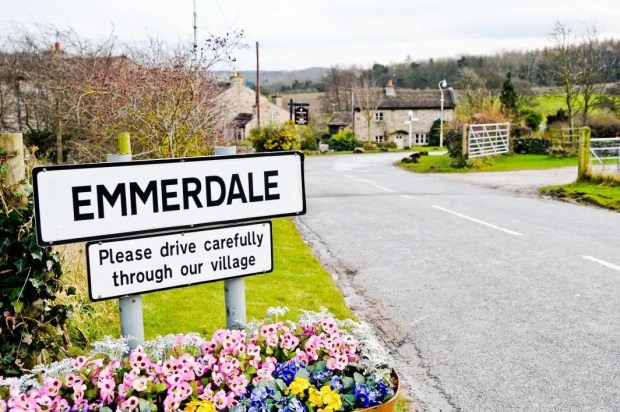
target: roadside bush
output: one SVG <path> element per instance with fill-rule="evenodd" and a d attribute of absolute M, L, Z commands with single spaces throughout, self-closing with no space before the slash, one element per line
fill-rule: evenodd
<path fill-rule="evenodd" d="M 284 125 L 269 124 L 268 126 L 257 129 L 253 129 L 250 131 L 249 138 L 257 152 L 294 150 L 300 148 L 300 140 L 295 126 L 291 121 L 287 121 Z"/>
<path fill-rule="evenodd" d="M 58 254 L 49 247 L 41 247 L 37 246 L 32 201 L 26 207 L 20 204 L 14 188 L 0 186 L 0 310 L 1 314 L 0 327 L 0 376 L 19 376 L 38 364 L 59 360 L 64 356 L 69 343 L 65 324 L 71 313 L 70 306 L 55 303 L 58 294 L 65 293 L 70 296 L 76 292 L 72 286 L 65 291 L 60 281 L 62 273 Z M 8 171 L 3 159 L 8 155 L 0 149 L 0 183 Z"/>
<path fill-rule="evenodd" d="M 346 130 L 332 136 L 329 143 L 330 150 L 341 151 L 352 151 L 357 147 L 361 147 L 362 145 L 354 136 L 352 131 Z"/>
<path fill-rule="evenodd" d="M 534 131 L 538 131 L 541 123 L 543 119 L 543 115 L 539 112 L 533 109 L 527 107 L 520 110 L 519 114 L 523 119 L 527 127 L 531 128 L 533 132 Z"/>
<path fill-rule="evenodd" d="M 578 152 L 578 150 L 579 149 L 565 146 L 552 146 L 549 151 L 548 154 L 552 157 L 560 158 L 573 157 L 577 156 Z"/>
<path fill-rule="evenodd" d="M 457 168 L 462 168 L 467 166 L 467 158 L 463 155 L 462 146 L 462 130 L 459 128 L 455 129 L 451 129 L 447 130 L 444 134 L 444 144 L 446 147 L 451 160 L 451 166 Z"/>
<path fill-rule="evenodd" d="M 378 148 L 377 144 L 376 144 L 372 142 L 364 142 L 363 146 L 362 146 L 364 150 L 377 150 Z"/>
<path fill-rule="evenodd" d="M 591 115 L 589 118 L 588 125 L 591 129 L 591 137 L 595 138 L 612 137 L 620 136 L 620 119 L 615 114 L 608 111 L 604 111 Z"/>
<path fill-rule="evenodd" d="M 564 123 L 568 122 L 568 117 L 565 110 L 561 108 L 556 112 L 556 114 L 555 115 L 551 115 L 547 116 L 547 124 L 550 125 L 557 123 Z"/>
<path fill-rule="evenodd" d="M 531 137 L 527 138 L 519 138 L 514 140 L 514 153 L 540 154 L 548 154 L 551 148 L 551 140 L 544 138 Z"/>
<path fill-rule="evenodd" d="M 397 149 L 398 146 L 397 146 L 396 142 L 391 141 L 389 142 L 380 142 L 375 145 L 380 149 Z"/>
<path fill-rule="evenodd" d="M 436 119 L 433 123 L 429 131 L 428 136 L 428 145 L 431 146 L 439 146 L 440 142 L 440 133 L 441 121 L 440 119 Z"/>
<path fill-rule="evenodd" d="M 313 151 L 318 151 L 319 147 L 319 138 L 310 127 L 306 126 L 297 126 L 298 132 L 301 138 L 301 142 L 300 147 L 302 150 Z"/>

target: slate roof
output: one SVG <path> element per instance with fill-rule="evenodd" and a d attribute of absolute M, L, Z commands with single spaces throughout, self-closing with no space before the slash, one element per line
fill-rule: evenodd
<path fill-rule="evenodd" d="M 440 90 L 428 89 L 402 89 L 396 88 L 395 95 L 391 96 L 384 95 L 381 103 L 378 108 L 381 109 L 440 109 L 440 105 L 441 94 Z M 456 98 L 452 89 L 444 89 L 444 109 L 454 109 L 456 105 Z"/>
<path fill-rule="evenodd" d="M 352 122 L 352 115 L 351 113 L 343 112 L 338 112 L 333 114 L 328 124 L 330 126 L 346 126 L 351 124 Z"/>

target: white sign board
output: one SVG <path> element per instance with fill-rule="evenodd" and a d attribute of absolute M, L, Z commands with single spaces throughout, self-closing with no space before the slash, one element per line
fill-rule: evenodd
<path fill-rule="evenodd" d="M 180 287 L 255 274 L 271 272 L 273 268 L 273 251 L 271 222 L 259 223 L 165 235 L 157 235 L 131 239 L 87 243 L 88 278 L 90 300 L 96 301 Z"/>
<path fill-rule="evenodd" d="M 267 218 L 305 214 L 306 209 L 304 187 L 303 154 L 299 152 L 279 152 L 273 153 L 110 163 L 40 167 L 33 169 L 35 212 L 38 244 L 46 245 L 105 239 L 172 229 L 185 229 L 219 223 L 238 222 Z"/>

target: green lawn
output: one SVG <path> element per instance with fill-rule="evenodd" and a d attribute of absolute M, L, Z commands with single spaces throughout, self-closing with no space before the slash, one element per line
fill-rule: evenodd
<path fill-rule="evenodd" d="M 346 305 L 340 292 L 335 285 L 330 275 L 315 259 L 308 246 L 299 235 L 291 219 L 275 219 L 273 223 L 274 257 L 274 269 L 272 273 L 245 277 L 247 317 L 260 319 L 264 317 L 268 306 L 287 306 L 291 311 L 287 314 L 287 318 L 296 319 L 302 309 L 317 310 L 323 305 L 339 318 L 353 317 L 352 313 Z M 150 339 L 159 334 L 177 333 L 194 331 L 204 334 L 210 334 L 215 330 L 226 326 L 223 281 L 143 295 L 145 338 Z"/>
<path fill-rule="evenodd" d="M 450 159 L 448 155 L 436 156 L 421 156 L 419 163 L 405 163 L 401 161 L 397 163 L 398 166 L 411 171 L 423 173 L 461 173 L 478 172 L 507 171 L 547 169 L 560 167 L 573 166 L 577 166 L 577 157 L 572 157 L 564 158 L 550 157 L 546 155 L 516 154 L 482 159 L 472 159 L 470 162 L 470 167 L 460 168 L 454 168 L 450 166 Z"/>

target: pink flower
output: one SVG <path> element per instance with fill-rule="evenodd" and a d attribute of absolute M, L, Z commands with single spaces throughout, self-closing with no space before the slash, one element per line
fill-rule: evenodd
<path fill-rule="evenodd" d="M 135 410 L 139 405 L 139 400 L 136 396 L 131 396 L 131 397 L 124 401 L 120 403 L 120 409 L 124 411 L 126 409 L 127 409 L 131 412 Z"/>
<path fill-rule="evenodd" d="M 146 378 L 139 378 L 135 380 L 132 383 L 131 387 L 135 390 L 139 392 L 144 392 L 147 388 L 147 384 L 148 382 Z"/>
<path fill-rule="evenodd" d="M 224 390 L 220 390 L 213 396 L 212 402 L 213 402 L 215 407 L 220 410 L 227 408 L 229 403 L 229 400 Z"/>

